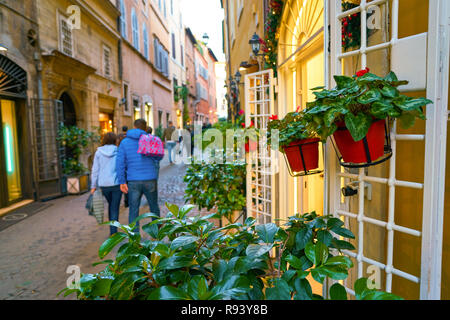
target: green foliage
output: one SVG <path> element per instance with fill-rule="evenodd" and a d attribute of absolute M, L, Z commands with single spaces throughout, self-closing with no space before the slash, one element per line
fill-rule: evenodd
<path fill-rule="evenodd" d="M 63 147 L 67 150 L 70 155 L 71 156 L 63 160 L 62 165 L 63 169 L 63 173 L 69 175 L 77 175 L 85 173 L 87 170 L 79 161 L 80 155 L 85 151 L 88 146 L 93 144 L 99 142 L 100 136 L 97 134 L 75 126 L 68 126 L 61 125 L 59 129 L 57 139 Z"/>
<path fill-rule="evenodd" d="M 270 0 L 267 15 L 265 26 L 265 35 L 264 40 L 261 40 L 262 48 L 264 55 L 265 69 L 272 68 L 274 72 L 274 77 L 277 77 L 278 41 L 279 43 L 279 28 L 281 21 L 284 3 L 284 0 Z"/>
<path fill-rule="evenodd" d="M 161 125 L 159 125 L 155 130 L 155 135 L 161 139 L 162 139 L 163 135 L 163 129 Z"/>
<path fill-rule="evenodd" d="M 317 137 L 315 133 L 308 130 L 308 125 L 304 118 L 304 114 L 301 112 L 291 112 L 286 115 L 282 120 L 276 119 L 270 120 L 268 124 L 268 138 L 269 144 L 271 144 L 273 131 L 271 130 L 279 130 L 279 150 L 284 153 L 284 147 L 288 146 L 293 142 L 299 140 Z"/>
<path fill-rule="evenodd" d="M 216 209 L 218 214 L 224 217 L 231 222 L 233 211 L 241 211 L 246 204 L 246 167 L 245 163 L 215 164 L 205 164 L 192 164 L 187 170 L 184 180 L 187 184 L 185 192 L 185 197 L 186 201 L 196 205 L 201 209 L 205 208 L 209 210 Z"/>
<path fill-rule="evenodd" d="M 351 237 L 351 232 L 343 228 L 338 219 L 327 216 L 321 218 L 314 213 L 292 216 L 283 228 L 273 224 L 255 225 L 255 219 L 249 218 L 242 224 L 233 224 L 220 228 L 216 227 L 208 220 L 215 215 L 203 217 L 199 216 L 191 217 L 187 215 L 194 206 L 186 206 L 179 208 L 175 205 L 167 205 L 169 212 L 166 217 L 160 218 L 150 213 L 140 216 L 139 220 L 151 218 L 155 220 L 143 226 L 143 230 L 150 236 L 151 240 L 142 240 L 140 234 L 132 233 L 135 223 L 125 226 L 117 222 L 104 223 L 117 226 L 122 232 L 112 236 L 100 247 L 99 255 L 102 259 L 116 247 L 120 245 L 114 260 L 102 261 L 107 265 L 105 269 L 97 274 L 83 274 L 78 289 L 63 289 L 59 294 L 69 295 L 75 292 L 80 300 L 96 300 L 100 299 L 115 300 L 257 300 L 310 300 L 323 298 L 312 293 L 311 285 L 306 277 L 311 274 L 314 280 L 323 283 L 326 277 L 336 280 L 345 279 L 352 264 L 350 259 L 331 249 L 336 247 L 337 239 L 332 232 L 343 231 Z M 393 295 L 368 289 L 366 280 L 360 278 L 355 285 L 356 299 L 400 299 Z M 346 299 L 345 290 L 338 285 L 334 285 L 330 293 L 333 299 Z M 326 244 L 318 240 L 319 232 L 331 234 Z M 274 258 L 269 255 L 273 249 L 279 254 Z"/>
<path fill-rule="evenodd" d="M 307 103 L 307 108 L 302 111 L 304 120 L 307 124 L 308 131 L 315 133 L 324 141 L 337 130 L 339 124 L 345 125 L 356 142 L 365 137 L 372 123 L 381 119 L 392 118 L 400 119 L 401 125 L 406 129 L 413 126 L 416 118 L 425 119 L 423 107 L 434 102 L 424 98 L 412 98 L 401 94 L 397 87 L 407 84 L 409 81 L 399 81 L 394 72 L 390 72 L 384 79 L 371 73 L 366 73 L 360 76 L 349 77 L 345 76 L 334 76 L 337 86 L 330 90 L 319 88 L 312 89 L 316 98 L 314 102 Z"/>

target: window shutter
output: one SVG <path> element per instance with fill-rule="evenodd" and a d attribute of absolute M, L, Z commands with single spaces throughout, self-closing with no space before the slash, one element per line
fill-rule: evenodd
<path fill-rule="evenodd" d="M 60 35 L 61 47 L 61 51 L 65 54 L 72 57 L 73 55 L 73 45 L 72 30 L 67 21 L 64 17 L 61 16 L 60 21 Z"/>

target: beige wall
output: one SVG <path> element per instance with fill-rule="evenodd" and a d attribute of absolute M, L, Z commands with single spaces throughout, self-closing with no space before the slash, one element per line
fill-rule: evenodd
<path fill-rule="evenodd" d="M 119 12 L 112 4 L 97 0 L 93 1 L 37 0 L 39 33 L 43 67 L 42 76 L 42 81 L 44 98 L 59 99 L 62 93 L 66 92 L 74 102 L 78 126 L 91 130 L 100 126 L 99 122 L 100 100 L 108 101 L 109 106 L 113 106 L 114 126 L 115 131 L 125 123 L 118 103 L 121 96 L 121 83 L 119 78 L 118 53 L 119 34 L 116 29 L 116 22 Z M 81 20 L 80 29 L 72 29 L 73 45 L 73 58 L 60 52 L 59 14 L 65 15 L 68 5 L 77 5 L 81 12 Z M 110 47 L 110 55 L 111 77 L 106 77 L 104 73 L 103 60 L 103 45 Z M 89 166 L 94 148 L 87 153 L 81 159 L 85 165 Z"/>
<path fill-rule="evenodd" d="M 239 70 L 240 63 L 247 60 L 251 63 L 257 63 L 252 58 L 252 51 L 249 41 L 255 32 L 262 38 L 264 38 L 264 9 L 262 0 L 223 0 L 224 11 L 225 15 L 225 25 L 229 24 L 228 28 L 224 28 L 225 32 L 224 38 L 225 52 L 227 63 L 227 79 L 229 79 L 230 75 L 234 77 L 235 73 Z M 244 110 L 245 98 L 243 86 L 241 84 L 239 101 L 241 102 L 241 109 Z M 253 67 L 239 72 L 242 74 L 242 83 L 246 74 L 258 71 L 258 67 Z M 242 15 L 238 16 L 239 3 L 243 3 Z M 234 35 L 234 41 L 232 38 L 232 32 Z M 230 35 L 227 34 L 227 30 L 229 30 Z M 229 19 L 226 18 L 229 13 Z M 228 40 L 230 38 L 230 44 Z"/>

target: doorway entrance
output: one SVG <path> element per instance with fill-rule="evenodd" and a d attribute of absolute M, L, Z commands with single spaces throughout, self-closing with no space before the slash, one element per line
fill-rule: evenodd
<path fill-rule="evenodd" d="M 21 175 L 20 168 L 20 161 L 19 142 L 16 115 L 16 105 L 14 101 L 1 99 L 0 102 L 1 106 L 0 121 L 1 119 L 2 129 L 0 134 L 2 137 L 1 141 L 2 147 L 2 157 L 0 157 L 2 160 L 0 178 L 2 181 L 2 185 L 6 186 L 6 197 L 4 205 L 0 204 L 0 207 L 16 202 L 22 199 Z"/>

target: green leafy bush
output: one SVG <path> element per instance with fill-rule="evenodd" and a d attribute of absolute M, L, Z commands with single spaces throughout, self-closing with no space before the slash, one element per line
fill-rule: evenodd
<path fill-rule="evenodd" d="M 241 211 L 246 204 L 246 164 L 236 162 L 227 164 L 193 164 L 187 168 L 186 174 L 183 181 L 187 183 L 185 194 L 185 201 L 196 205 L 201 209 L 205 208 L 208 210 L 216 209 L 218 214 L 222 217 L 224 217 L 231 223 L 233 211 Z"/>
<path fill-rule="evenodd" d="M 244 224 L 232 224 L 218 229 L 209 219 L 217 215 L 188 217 L 193 206 L 178 207 L 174 205 L 167 205 L 170 211 L 166 217 L 162 218 L 150 213 L 140 216 L 137 220 L 151 218 L 156 219 L 142 227 L 149 236 L 150 240 L 142 240 L 140 234 L 132 232 L 136 222 L 127 227 L 115 221 L 104 223 L 116 226 L 123 231 L 113 235 L 100 246 L 99 255 L 102 259 L 120 244 L 115 260 L 100 261 L 108 266 L 97 274 L 83 274 L 78 289 L 65 288 L 59 294 L 77 294 L 78 299 L 139 300 L 217 300 L 221 299 L 252 300 L 319 300 L 324 298 L 313 293 L 307 277 L 311 275 L 314 280 L 323 283 L 326 277 L 336 280 L 347 279 L 349 269 L 353 266 L 349 258 L 340 254 L 339 249 L 353 249 L 352 244 L 338 237 L 353 238 L 353 234 L 344 228 L 341 220 L 331 217 L 320 217 L 313 213 L 290 217 L 283 229 L 274 224 L 256 225 L 254 218 L 248 218 Z M 355 285 L 356 299 L 400 299 L 392 294 L 367 289 L 367 279 L 359 279 Z M 330 297 L 334 299 L 347 299 L 346 291 L 339 283 L 331 286 Z M 278 253 L 274 258 L 269 255 L 274 251 Z"/>
<path fill-rule="evenodd" d="M 279 130 L 279 140 L 278 144 L 280 152 L 284 152 L 284 147 L 288 146 L 294 141 L 312 138 L 317 138 L 317 135 L 309 130 L 308 129 L 308 125 L 304 118 L 304 114 L 298 111 L 289 113 L 280 121 L 277 116 L 271 116 L 269 120 L 268 127 L 268 143 L 272 146 L 272 136 L 273 130 Z"/>
<path fill-rule="evenodd" d="M 433 102 L 424 98 L 411 98 L 400 93 L 398 87 L 409 83 L 406 81 L 399 81 L 395 73 L 391 72 L 383 78 L 371 73 L 367 69 L 352 77 L 344 76 L 334 76 L 337 86 L 329 91 L 322 87 L 312 89 L 316 98 L 314 102 L 307 103 L 307 108 L 302 111 L 309 131 L 317 133 L 324 142 L 331 135 L 337 130 L 339 122 L 345 125 L 355 141 L 360 141 L 366 136 L 372 123 L 381 119 L 392 118 L 399 119 L 402 126 L 406 129 L 414 125 L 416 118 L 425 119 L 423 111 L 424 106 Z"/>
<path fill-rule="evenodd" d="M 59 129 L 57 139 L 60 143 L 66 150 L 66 154 L 67 158 L 62 160 L 63 173 L 67 175 L 77 175 L 85 173 L 87 170 L 79 161 L 80 156 L 86 149 L 90 145 L 94 143 L 99 142 L 100 138 L 98 134 L 89 131 L 75 126 L 67 126 L 61 125 Z"/>

